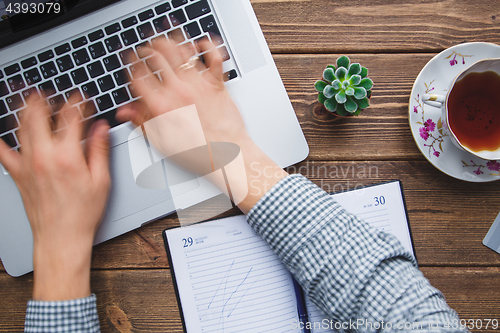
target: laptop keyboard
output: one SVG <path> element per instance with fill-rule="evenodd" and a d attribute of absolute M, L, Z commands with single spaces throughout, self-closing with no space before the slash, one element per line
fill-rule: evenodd
<path fill-rule="evenodd" d="M 82 116 L 83 121 L 89 123 L 98 119 L 106 119 L 112 128 L 120 124 L 115 118 L 117 108 L 140 97 L 134 91 L 129 81 L 129 76 L 136 78 L 139 67 L 148 63 L 148 55 L 137 51 L 154 43 L 160 39 L 167 38 L 181 44 L 188 43 L 193 44 L 203 37 L 209 37 L 223 57 L 225 68 L 230 68 L 224 75 L 224 80 L 228 81 L 238 77 L 237 68 L 227 44 L 221 32 L 213 11 L 207 0 L 172 0 L 136 12 L 115 22 L 111 22 L 84 35 L 76 36 L 70 40 L 61 42 L 57 46 L 41 50 L 35 54 L 26 56 L 21 62 L 0 66 L 0 136 L 13 150 L 20 147 L 16 132 L 29 95 L 36 94 L 45 96 L 52 111 L 52 117 L 56 116 L 71 95 L 74 106 Z"/>

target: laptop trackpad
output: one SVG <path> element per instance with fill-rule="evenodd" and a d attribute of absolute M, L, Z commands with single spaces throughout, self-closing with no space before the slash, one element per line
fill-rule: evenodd
<path fill-rule="evenodd" d="M 167 189 L 147 189 L 139 187 L 136 183 L 131 167 L 128 144 L 126 142 L 113 147 L 110 151 L 110 169 L 112 176 L 112 182 L 106 215 L 104 220 L 109 221 L 116 221 L 156 205 L 172 198 L 171 192 Z M 186 171 L 178 169 L 176 171 L 180 178 L 184 172 L 185 178 L 192 180 L 182 184 L 182 191 L 176 192 L 176 195 L 186 193 L 200 186 L 194 175 Z"/>

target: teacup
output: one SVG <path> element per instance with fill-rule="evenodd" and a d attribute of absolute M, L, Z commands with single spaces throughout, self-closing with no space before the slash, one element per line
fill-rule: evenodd
<path fill-rule="evenodd" d="M 452 141 L 457 147 L 485 160 L 500 160 L 500 58 L 494 59 L 484 59 L 474 63 L 464 70 L 451 82 L 446 96 L 434 94 L 424 94 L 421 99 L 424 103 L 441 109 L 444 129 L 449 135 Z"/>

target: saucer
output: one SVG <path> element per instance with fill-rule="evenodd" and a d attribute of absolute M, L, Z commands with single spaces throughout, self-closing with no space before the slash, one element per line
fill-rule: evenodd
<path fill-rule="evenodd" d="M 450 84 L 457 75 L 468 66 L 482 59 L 500 57 L 500 46 L 488 43 L 475 42 L 457 45 L 447 49 L 432 58 L 421 71 L 414 83 L 410 97 L 409 106 L 409 121 L 412 134 L 417 146 L 430 163 L 445 174 L 458 179 L 473 182 L 488 182 L 500 179 L 500 161 L 492 161 L 484 160 L 458 148 L 453 143 L 443 127 L 443 119 L 441 119 L 441 109 L 425 104 L 421 101 L 421 96 L 430 93 L 446 95 Z"/>

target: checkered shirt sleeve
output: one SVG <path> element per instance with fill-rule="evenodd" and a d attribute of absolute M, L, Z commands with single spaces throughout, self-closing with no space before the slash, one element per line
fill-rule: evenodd
<path fill-rule="evenodd" d="M 39 301 L 29 300 L 25 321 L 25 332 L 36 333 L 42 332 L 47 333 L 74 332 L 91 333 L 100 332 L 100 328 L 96 305 L 96 296 L 93 294 L 86 298 L 64 301 Z"/>
<path fill-rule="evenodd" d="M 411 327 L 424 331 L 455 332 L 460 331 L 456 312 L 449 308 L 441 292 L 433 287 L 418 269 L 415 259 L 403 247 L 395 237 L 387 233 L 376 230 L 355 216 L 347 212 L 328 194 L 301 175 L 291 175 L 278 182 L 247 214 L 247 221 L 269 244 L 291 272 L 313 302 L 334 322 L 344 325 L 345 331 L 355 330 L 359 332 L 407 330 Z M 365 323 L 361 326 L 353 326 L 352 322 Z"/>

